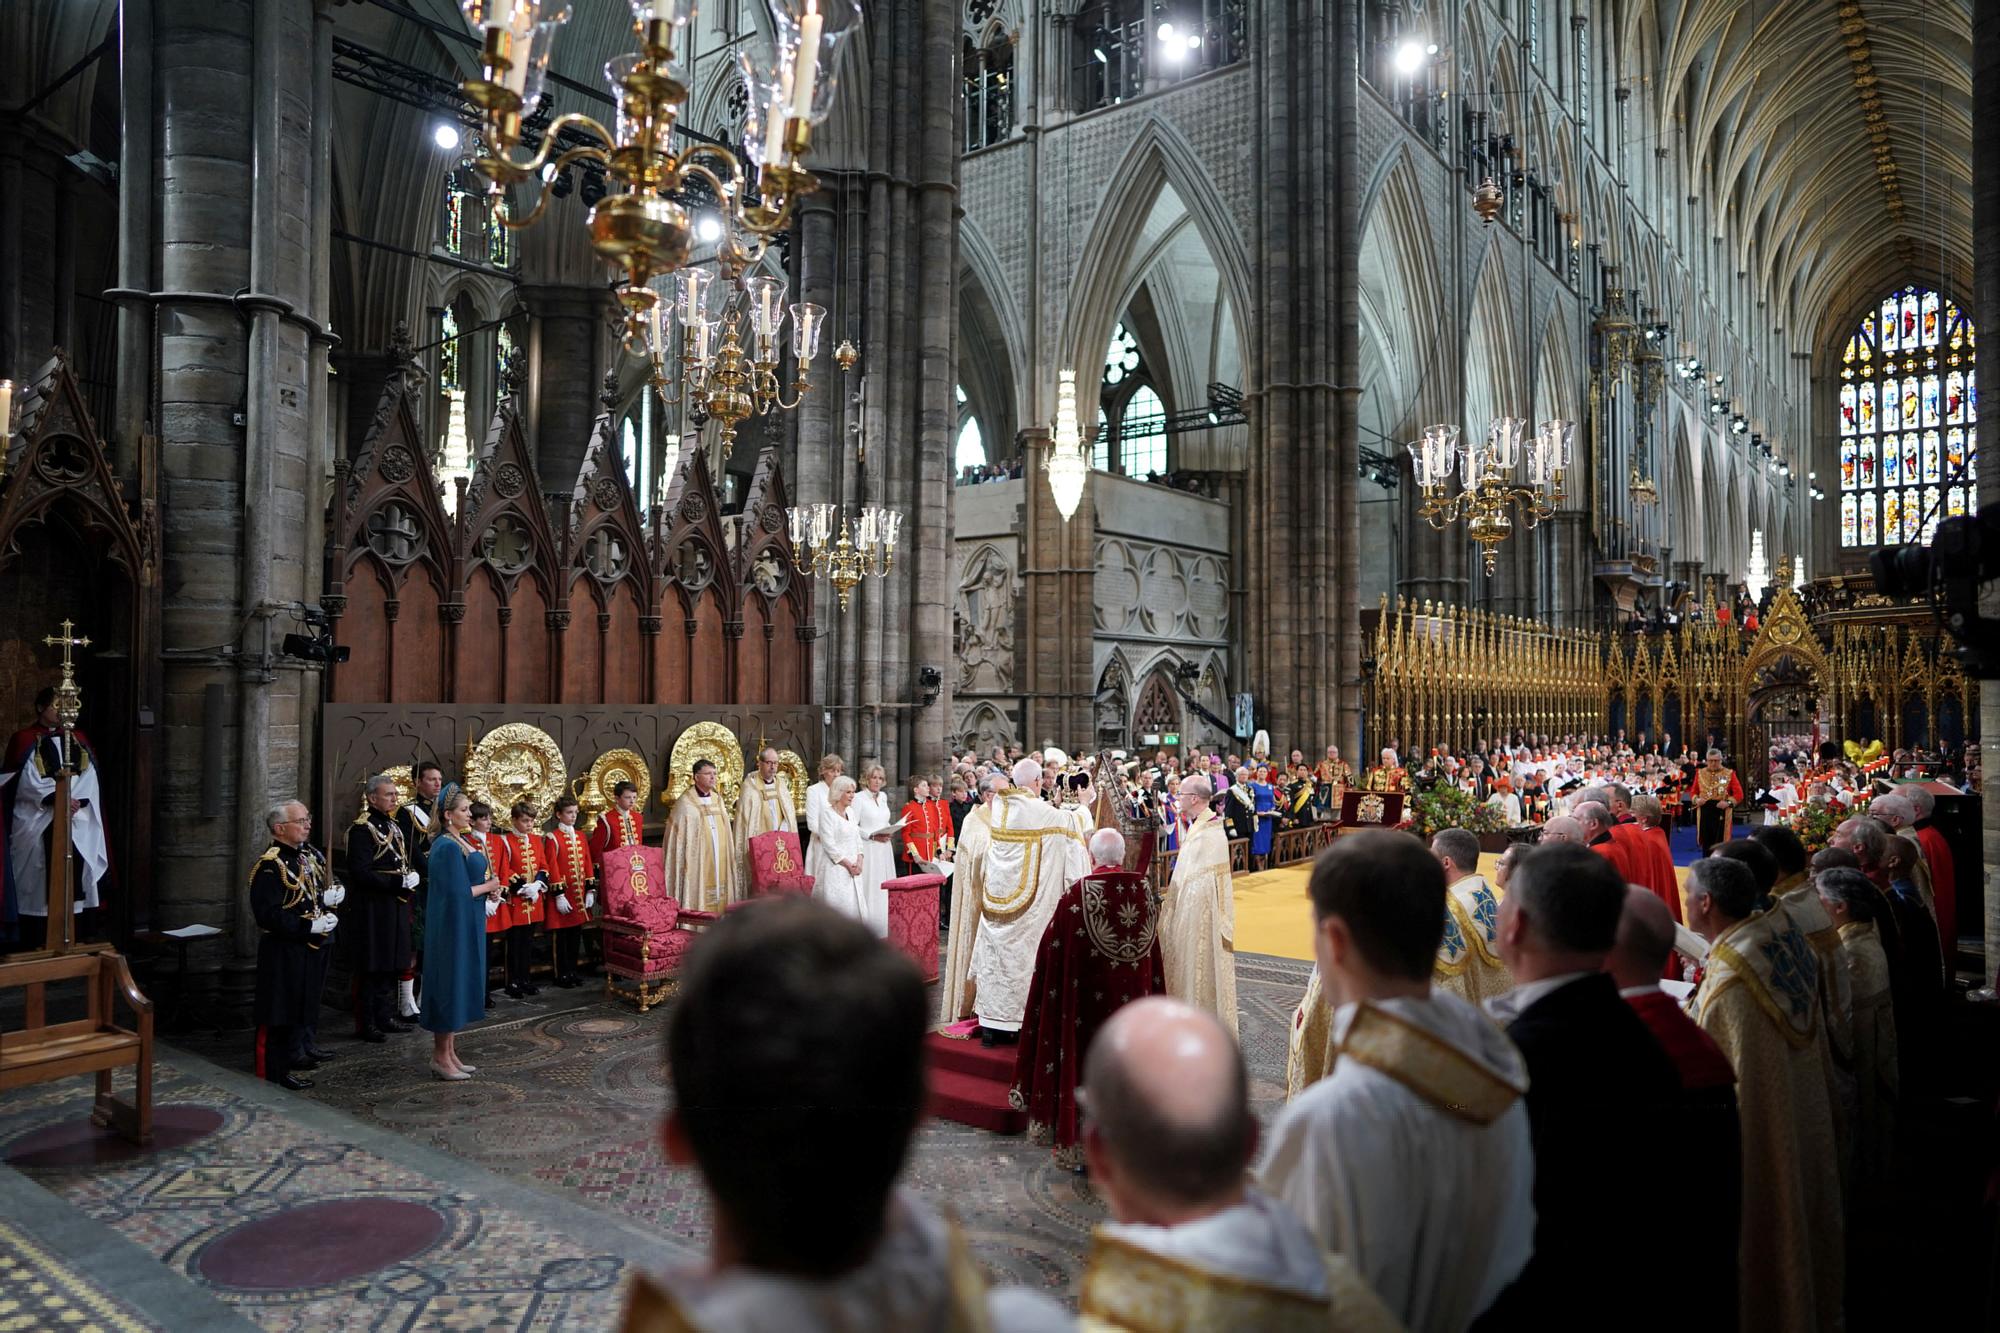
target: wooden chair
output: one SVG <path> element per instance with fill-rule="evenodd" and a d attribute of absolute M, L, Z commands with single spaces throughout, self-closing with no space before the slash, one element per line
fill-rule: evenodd
<path fill-rule="evenodd" d="M 148 1146 L 152 1138 L 152 1094 L 154 1015 L 152 1002 L 138 989 L 123 955 L 107 950 L 51 956 L 0 965 L 0 987 L 25 990 L 25 1022 L 21 1030 L 0 1033 L 0 1092 L 84 1074 L 97 1075 L 93 1123 L 110 1128 L 135 1145 Z M 85 980 L 88 1000 L 87 1017 L 53 1025 L 46 1021 L 46 987 L 50 981 Z M 128 1105 L 112 1093 L 112 1071 L 128 1064 L 135 1068 L 135 1099 Z M 114 1003 L 121 998 L 136 1016 L 133 1029 L 115 1023 Z"/>

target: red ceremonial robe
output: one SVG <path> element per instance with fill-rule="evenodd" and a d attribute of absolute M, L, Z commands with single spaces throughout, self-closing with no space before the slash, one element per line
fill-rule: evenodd
<path fill-rule="evenodd" d="M 589 848 L 594 859 L 601 863 L 608 852 L 625 846 L 641 844 L 643 840 L 643 813 L 636 808 L 628 813 L 614 807 L 603 812 L 589 835 Z"/>
<path fill-rule="evenodd" d="M 584 907 L 586 894 L 595 882 L 596 870 L 589 846 L 583 834 L 575 827 L 557 823 L 547 834 L 547 866 L 552 878 L 553 891 L 546 901 L 546 917 L 549 930 L 581 927 L 591 919 Z M 575 911 L 567 914 L 560 911 L 556 899 L 566 895 Z"/>
<path fill-rule="evenodd" d="M 1945 838 L 1939 830 L 1929 825 L 1920 825 L 1914 830 L 1930 871 L 1932 894 L 1940 939 L 1948 973 L 1952 970 L 1956 943 L 1955 878 L 1954 857 Z"/>
<path fill-rule="evenodd" d="M 1101 865 L 1066 889 L 1039 945 L 1034 979 L 1029 988 L 1009 1102 L 1027 1113 L 1032 1140 L 1054 1148 L 1059 1161 L 1070 1166 L 1081 1162 L 1080 1129 L 1074 1090 L 1082 1080 L 1084 1055 L 1099 1028 L 1121 1005 L 1148 995 L 1164 993 L 1164 969 L 1156 929 L 1156 913 L 1144 875 Z"/>

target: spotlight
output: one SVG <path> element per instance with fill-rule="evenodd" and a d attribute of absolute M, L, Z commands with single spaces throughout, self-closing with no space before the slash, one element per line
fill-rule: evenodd
<path fill-rule="evenodd" d="M 1199 49 L 1202 43 L 1202 39 L 1200 35 L 1196 34 L 1191 34 L 1186 37 L 1185 42 L 1186 48 L 1190 51 L 1194 51 Z"/>
<path fill-rule="evenodd" d="M 719 218 L 712 213 L 705 212 L 699 215 L 695 228 L 697 239 L 704 244 L 714 244 L 723 237 L 723 225 Z"/>
<path fill-rule="evenodd" d="M 593 207 L 602 200 L 608 190 L 604 178 L 593 173 L 586 172 L 583 182 L 579 189 L 579 197 L 586 207 Z"/>
<path fill-rule="evenodd" d="M 460 146 L 461 138 L 459 128 L 448 122 L 439 122 L 434 126 L 432 138 L 437 147 L 446 151 L 456 150 Z"/>
<path fill-rule="evenodd" d="M 1427 54 L 1425 45 L 1413 40 L 1406 40 L 1397 48 L 1394 58 L 1395 70 L 1405 77 L 1413 76 L 1421 69 Z"/>
<path fill-rule="evenodd" d="M 1157 38 L 1164 43 L 1170 43 L 1174 40 L 1175 30 L 1172 22 L 1162 22 L 1157 29 Z"/>
<path fill-rule="evenodd" d="M 1108 65 L 1108 57 L 1105 52 L 1101 47 L 1093 47 L 1093 55 L 1098 62 Z"/>

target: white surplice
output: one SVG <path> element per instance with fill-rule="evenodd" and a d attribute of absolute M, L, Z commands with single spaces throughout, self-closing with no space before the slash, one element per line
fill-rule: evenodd
<path fill-rule="evenodd" d="M 864 858 L 863 837 L 855 822 L 828 806 L 816 822 L 812 843 L 806 859 L 806 872 L 814 878 L 813 897 L 872 928 L 880 937 L 887 934 L 886 895 L 877 890 L 870 896 L 864 877 L 851 874 L 841 862 Z"/>
<path fill-rule="evenodd" d="M 1526 1067 L 1517 1049 L 1481 1012 L 1453 994 L 1434 990 L 1429 997 L 1345 1004 L 1333 1012 L 1336 1065 L 1279 1112 L 1258 1175 L 1263 1188 L 1293 1209 L 1324 1246 L 1349 1258 L 1392 1312 L 1415 1332 L 1463 1330 L 1521 1271 L 1532 1253 L 1534 1167 L 1525 1099 Z"/>
<path fill-rule="evenodd" d="M 975 1011 L 982 1026 L 1003 1031 L 1020 1030 L 1041 937 L 1066 887 L 1089 873 L 1090 861 L 1084 841 L 1092 828 L 1090 811 L 1080 807 L 1058 809 L 1026 789 L 1008 788 L 989 809 L 992 827 L 981 878 L 980 920 L 970 970 L 976 988 Z"/>
<path fill-rule="evenodd" d="M 7 841 L 17 891 L 17 911 L 22 915 L 44 916 L 48 914 L 48 861 L 41 837 L 52 823 L 56 781 L 42 770 L 53 757 L 53 745 L 46 737 L 23 759 Z M 71 778 L 70 799 L 82 803 L 70 819 L 70 841 L 77 858 L 77 873 L 72 891 L 72 912 L 98 907 L 100 882 L 108 874 L 109 862 L 97 768 L 94 754 L 83 771 Z M 0 787 L 12 776 L 0 773 Z"/>

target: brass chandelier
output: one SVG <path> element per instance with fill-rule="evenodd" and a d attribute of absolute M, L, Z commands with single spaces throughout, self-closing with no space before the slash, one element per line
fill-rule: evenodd
<path fill-rule="evenodd" d="M 826 502 L 788 509 L 794 568 L 800 575 L 827 578 L 837 592 L 841 609 L 847 610 L 853 589 L 866 577 L 883 578 L 891 571 L 902 519 L 900 512 L 884 507 L 864 506 L 851 524 L 843 508 Z"/>
<path fill-rule="evenodd" d="M 686 268 L 694 238 L 687 201 L 691 186 L 706 185 L 723 217 L 723 269 L 734 280 L 761 256 L 769 237 L 789 226 L 798 201 L 818 188 L 816 178 L 801 165 L 812 130 L 831 111 L 838 51 L 860 17 L 859 0 L 767 0 L 777 35 L 774 51 L 738 54 L 749 95 L 745 148 L 754 176 L 728 147 L 699 140 L 676 152 L 670 144 L 688 89 L 678 74 L 676 40 L 695 15 L 695 0 L 629 0 L 638 50 L 608 61 L 604 71 L 618 102 L 615 131 L 574 111 L 555 118 L 532 158 L 512 155 L 522 139 L 522 118 L 541 98 L 555 34 L 572 14 L 564 0 L 459 0 L 463 14 L 482 35 L 481 76 L 463 81 L 462 92 L 482 111 L 481 147 L 473 165 L 501 191 L 540 180 L 532 210 L 507 209 L 502 221 L 513 230 L 534 226 L 546 211 L 553 183 L 576 161 L 596 162 L 610 177 L 610 190 L 588 213 L 592 249 L 623 272 L 615 291 L 625 314 L 626 347 L 645 351 L 663 291 L 655 280 Z M 775 371 L 776 321 L 752 325 L 754 342 L 746 354 L 736 324 L 726 320 L 709 371 L 726 437 L 750 410 L 770 410 Z M 794 350 L 816 350 L 820 313 L 806 317 L 794 306 Z M 596 140 L 557 152 L 559 137 L 571 128 Z"/>
<path fill-rule="evenodd" d="M 1463 519 L 1470 538 L 1482 548 L 1485 572 L 1494 573 L 1498 546 L 1511 535 L 1516 509 L 1528 529 L 1552 515 L 1564 499 L 1563 475 L 1572 463 L 1574 424 L 1563 420 L 1547 420 L 1529 437 L 1526 419 L 1502 417 L 1494 420 L 1483 442 L 1462 444 L 1458 425 L 1440 424 L 1426 428 L 1421 440 L 1409 446 L 1422 499 L 1417 512 L 1437 531 Z M 1453 472 L 1459 475 L 1459 491 L 1448 491 Z"/>

